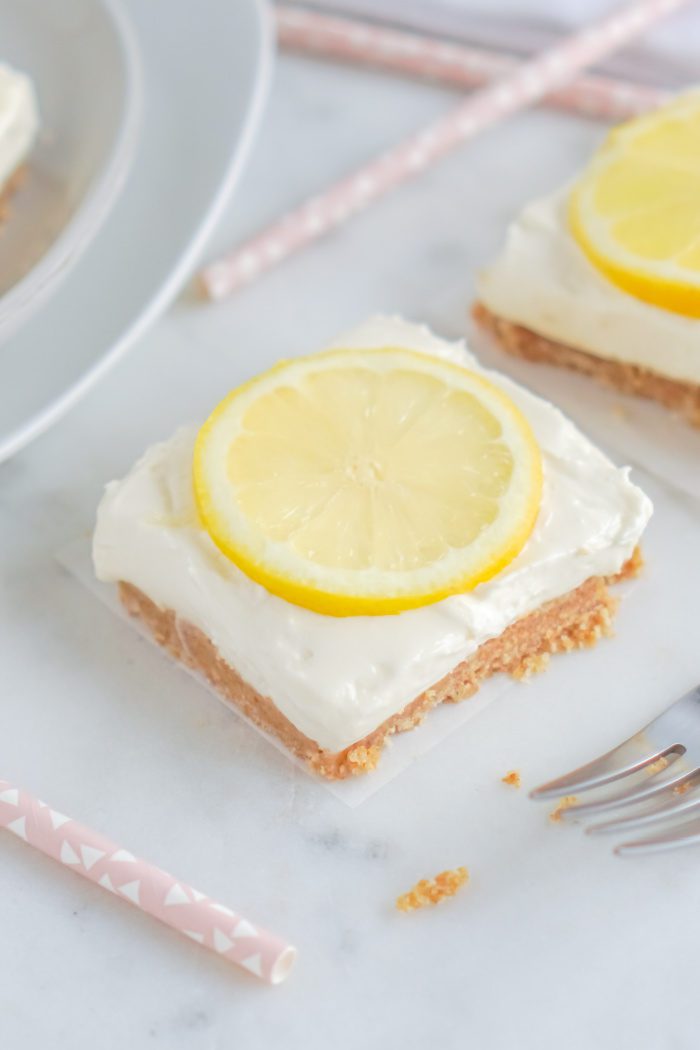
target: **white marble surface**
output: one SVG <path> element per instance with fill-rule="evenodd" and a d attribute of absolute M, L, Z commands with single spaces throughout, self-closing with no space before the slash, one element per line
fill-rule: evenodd
<path fill-rule="evenodd" d="M 429 322 L 448 337 L 462 332 L 475 267 L 492 253 L 514 208 L 572 173 L 601 132 L 592 124 L 537 111 L 495 131 L 227 304 L 204 308 L 186 295 L 125 361 L 64 420 L 0 471 L 0 623 L 2 682 L 0 773 L 298 943 L 299 965 L 287 983 L 271 991 L 6 836 L 0 842 L 0 1044 L 4 1050 L 119 1048 L 338 1047 L 442 1047 L 684 1050 L 696 1044 L 695 918 L 700 905 L 699 850 L 625 862 L 613 858 L 608 843 L 547 822 L 547 811 L 498 781 L 513 766 L 529 787 L 611 746 L 697 679 L 698 503 L 638 471 L 658 507 L 646 544 L 649 570 L 625 595 L 615 639 L 590 652 L 563 657 L 530 686 L 512 689 L 356 809 L 350 809 L 300 771 L 118 620 L 57 565 L 54 553 L 88 526 L 103 482 L 123 470 L 145 445 L 189 418 L 200 418 L 227 387 L 285 354 L 308 350 L 375 310 L 395 310 Z M 215 241 L 224 246 L 445 107 L 451 96 L 434 88 L 287 59 L 281 61 L 268 119 L 240 195 Z M 465 862 L 473 873 L 470 887 L 454 901 L 430 913 L 402 917 L 391 908 L 394 897 L 421 876 Z"/>

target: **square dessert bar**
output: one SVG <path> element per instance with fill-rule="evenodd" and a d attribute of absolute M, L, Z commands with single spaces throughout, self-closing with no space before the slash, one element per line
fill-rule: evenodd
<path fill-rule="evenodd" d="M 541 668 L 550 654 L 593 644 L 608 631 L 615 605 L 608 586 L 639 569 L 638 542 L 652 510 L 648 498 L 555 408 L 498 373 L 485 373 L 463 345 L 443 342 L 422 326 L 380 316 L 347 334 L 334 345 L 362 349 L 403 347 L 457 362 L 485 375 L 508 395 L 529 421 L 543 456 L 544 488 L 537 523 L 521 552 L 499 573 L 473 590 L 393 615 L 333 617 L 289 603 L 252 580 L 218 550 L 199 520 L 193 494 L 192 460 L 197 427 L 184 427 L 168 440 L 149 449 L 123 480 L 109 484 L 99 508 L 93 548 L 97 577 L 118 585 L 122 603 L 174 657 L 206 676 L 218 693 L 324 777 L 342 778 L 374 768 L 388 735 L 416 727 L 434 705 L 471 696 L 487 676 L 504 671 L 519 678 Z"/>
<path fill-rule="evenodd" d="M 568 189 L 529 204 L 510 226 L 503 249 L 495 261 L 482 272 L 478 285 L 478 300 L 473 309 L 474 320 L 493 335 L 502 350 L 526 360 L 566 367 L 625 393 L 657 401 L 695 426 L 700 428 L 700 320 L 651 305 L 616 287 L 591 263 L 572 235 L 567 216 Z"/>
<path fill-rule="evenodd" d="M 34 90 L 30 78 L 0 63 L 0 221 L 6 216 L 10 198 L 23 181 L 27 157 L 35 141 L 38 127 L 38 112 Z"/>

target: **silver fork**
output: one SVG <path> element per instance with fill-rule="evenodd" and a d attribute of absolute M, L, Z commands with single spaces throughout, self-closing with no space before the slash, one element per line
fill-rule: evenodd
<path fill-rule="evenodd" d="M 616 846 L 615 853 L 627 855 L 664 850 L 700 843 L 700 691 L 700 684 L 683 696 L 636 734 L 606 754 L 566 775 L 542 785 L 531 792 L 530 798 L 545 799 L 576 794 L 626 779 L 628 786 L 623 790 L 603 794 L 589 802 L 576 803 L 562 810 L 561 817 L 568 820 L 592 816 L 633 805 L 632 814 L 586 826 L 588 834 L 622 834 L 672 820 L 672 825 L 656 834 Z M 665 775 L 672 766 L 671 777 Z"/>

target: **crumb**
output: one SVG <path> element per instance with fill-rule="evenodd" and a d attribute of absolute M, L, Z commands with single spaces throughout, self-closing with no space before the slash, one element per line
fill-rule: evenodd
<path fill-rule="evenodd" d="M 550 660 L 550 652 L 541 652 L 527 655 L 522 659 L 518 665 L 510 670 L 513 677 L 520 681 L 526 681 L 534 675 L 542 672 L 547 668 Z"/>
<path fill-rule="evenodd" d="M 406 912 L 422 908 L 429 905 L 434 905 L 445 899 L 454 895 L 469 879 L 469 874 L 466 866 L 442 871 L 433 879 L 422 879 L 408 892 L 398 897 L 396 901 L 396 906 L 398 910 Z"/>
<path fill-rule="evenodd" d="M 521 780 L 520 773 L 513 769 L 501 778 L 502 782 L 513 787 L 518 788 L 521 786 Z"/>
<path fill-rule="evenodd" d="M 667 757 L 662 756 L 645 768 L 648 775 L 653 775 L 664 770 L 669 764 Z"/>
<path fill-rule="evenodd" d="M 619 575 L 619 579 L 625 579 L 637 577 L 641 574 L 645 564 L 643 555 L 639 547 L 636 547 L 631 556 L 623 567 Z"/>
<path fill-rule="evenodd" d="M 611 408 L 612 414 L 618 418 L 626 421 L 631 418 L 631 412 L 628 406 L 618 402 L 615 402 Z"/>
<path fill-rule="evenodd" d="M 375 768 L 381 755 L 381 747 L 374 745 L 368 747 L 363 745 L 358 745 L 350 750 L 347 755 L 347 765 L 353 775 L 370 771 Z"/>
<path fill-rule="evenodd" d="M 550 821 L 557 822 L 561 821 L 561 816 L 564 811 L 577 803 L 577 796 L 573 795 L 569 795 L 561 798 L 555 809 L 550 814 Z"/>
<path fill-rule="evenodd" d="M 682 795 L 686 793 L 690 788 L 692 786 L 690 781 L 686 781 L 675 785 L 672 792 L 678 795 Z"/>

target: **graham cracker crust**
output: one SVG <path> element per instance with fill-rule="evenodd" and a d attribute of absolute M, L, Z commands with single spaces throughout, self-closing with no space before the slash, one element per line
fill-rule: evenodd
<path fill-rule="evenodd" d="M 5 222 L 8 217 L 10 209 L 10 200 L 14 193 L 19 189 L 26 179 L 28 168 L 26 164 L 19 166 L 4 184 L 0 190 L 0 225 Z"/>
<path fill-rule="evenodd" d="M 640 366 L 597 357 L 589 353 L 550 339 L 493 313 L 478 301 L 471 310 L 475 321 L 494 336 L 502 349 L 515 356 L 531 361 L 556 365 L 590 376 L 602 384 L 625 393 L 656 401 L 684 418 L 690 425 L 700 428 L 700 385 L 668 378 Z"/>
<path fill-rule="evenodd" d="M 172 610 L 161 609 L 139 589 L 125 582 L 119 582 L 119 596 L 128 613 L 143 622 L 157 642 L 179 661 L 206 677 L 220 696 L 231 703 L 262 730 L 276 737 L 295 755 L 307 763 L 317 773 L 329 779 L 342 779 L 371 770 L 376 766 L 386 739 L 394 733 L 408 730 L 420 724 L 430 709 L 444 702 L 458 702 L 474 694 L 483 680 L 502 671 L 520 679 L 544 668 L 551 654 L 594 645 L 604 635 L 611 634 L 611 622 L 617 603 L 608 590 L 608 583 L 637 575 L 643 563 L 637 549 L 619 574 L 611 580 L 593 576 L 568 594 L 544 604 L 538 609 L 514 623 L 499 636 L 481 645 L 473 655 L 362 739 L 337 753 L 325 750 L 298 730 L 279 710 L 271 699 L 260 694 L 241 678 L 237 671 L 224 661 L 209 638 L 193 625 L 179 619 Z"/>

